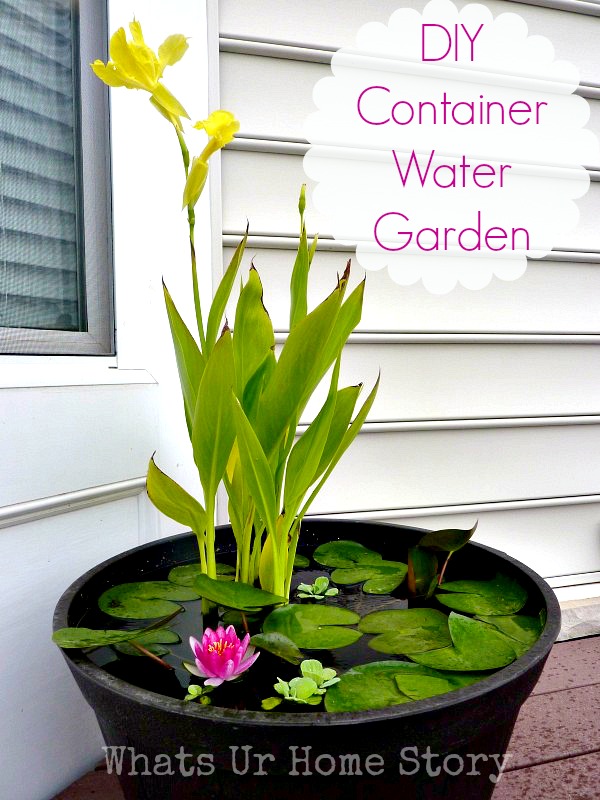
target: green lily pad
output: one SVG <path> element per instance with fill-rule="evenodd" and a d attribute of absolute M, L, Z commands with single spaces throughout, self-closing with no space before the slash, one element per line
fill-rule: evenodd
<path fill-rule="evenodd" d="M 98 647 L 122 643 L 126 642 L 142 635 L 144 631 L 143 629 L 132 630 L 126 631 L 91 629 L 84 627 L 68 627 L 57 630 L 53 634 L 52 639 L 59 647 L 67 649 L 72 648 L 83 648 Z"/>
<path fill-rule="evenodd" d="M 259 633 L 252 636 L 250 643 L 256 647 L 264 650 L 285 660 L 293 664 L 299 664 L 303 658 L 303 654 L 294 642 L 289 638 L 281 633 L 274 632 L 268 633 Z"/>
<path fill-rule="evenodd" d="M 334 649 L 346 646 L 355 642 L 363 635 L 360 631 L 344 627 L 358 623 L 360 619 L 359 615 L 348 609 L 335 606 L 320 605 L 289 604 L 273 610 L 263 623 L 263 633 L 280 633 L 292 640 L 299 648 L 314 649 Z"/>
<path fill-rule="evenodd" d="M 498 669 L 512 663 L 518 655 L 507 637 L 486 623 L 451 612 L 448 621 L 453 646 L 417 654 L 409 654 L 410 658 L 417 663 L 438 669 L 454 671 L 480 671 Z"/>
<path fill-rule="evenodd" d="M 395 675 L 395 682 L 400 691 L 412 700 L 421 700 L 449 692 L 475 683 L 486 677 L 488 673 L 477 673 L 473 672 L 463 673 L 450 673 L 432 669 L 419 665 L 414 665 L 421 669 L 412 671 L 406 670 Z"/>
<path fill-rule="evenodd" d="M 401 669 L 402 662 L 396 661 L 380 661 L 357 666 L 340 676 L 340 681 L 329 688 L 325 696 L 325 707 L 328 712 L 353 712 L 384 708 L 401 704 L 411 701 L 408 697 L 400 692 L 395 682 L 395 676 Z"/>
<path fill-rule="evenodd" d="M 200 564 L 195 563 L 172 568 L 168 576 L 169 581 L 178 585 L 192 587 L 195 579 L 203 573 Z M 222 580 L 233 580 L 235 575 L 235 567 L 227 564 L 216 563 L 217 577 Z"/>
<path fill-rule="evenodd" d="M 358 629 L 365 633 L 380 633 L 369 642 L 369 647 L 379 652 L 398 655 L 424 652 L 449 646 L 453 643 L 450 636 L 447 616 L 439 610 L 425 608 L 413 608 L 413 609 L 378 611 L 370 613 L 361 619 Z"/>
<path fill-rule="evenodd" d="M 294 560 L 294 568 L 306 568 L 310 566 L 310 560 L 305 556 L 300 554 L 296 554 Z"/>
<path fill-rule="evenodd" d="M 332 541 L 321 545 L 314 551 L 313 558 L 318 563 L 325 566 L 339 568 L 347 568 L 355 566 L 359 564 L 376 564 L 382 562 L 382 555 L 367 548 L 357 542 L 349 540 L 341 540 L 339 541 Z"/>
<path fill-rule="evenodd" d="M 498 573 L 492 581 L 460 580 L 444 583 L 439 588 L 436 594 L 437 600 L 444 605 L 456 611 L 480 615 L 493 616 L 500 616 L 516 614 L 525 604 L 527 600 L 527 593 L 514 579 Z"/>
<path fill-rule="evenodd" d="M 476 521 L 474 525 L 470 530 L 456 529 L 446 529 L 428 532 L 419 542 L 419 547 L 427 547 L 435 550 L 453 553 L 460 549 L 471 539 L 475 532 L 478 523 Z"/>
<path fill-rule="evenodd" d="M 401 562 L 380 560 L 376 565 L 361 565 L 348 568 L 336 568 L 331 575 L 331 581 L 341 585 L 347 585 L 364 582 L 363 591 L 369 594 L 389 594 L 403 582 L 406 576 L 408 569 L 407 565 Z"/>
<path fill-rule="evenodd" d="M 225 582 L 210 578 L 202 573 L 195 578 L 193 585 L 201 596 L 225 607 L 245 611 L 255 611 L 261 608 L 286 602 L 284 598 L 245 583 L 237 582 Z"/>
<path fill-rule="evenodd" d="M 127 642 L 115 645 L 115 649 L 122 654 L 132 656 L 141 656 L 145 655 L 135 648 L 131 642 L 134 641 L 155 655 L 160 656 L 170 653 L 170 649 L 163 645 L 180 643 L 180 637 L 176 632 L 168 629 L 160 629 L 147 632 L 136 638 Z"/>
<path fill-rule="evenodd" d="M 102 594 L 98 601 L 99 608 L 106 613 L 117 618 L 146 619 L 165 616 L 180 608 L 179 604 L 174 601 L 187 601 L 199 599 L 200 595 L 192 588 L 177 585 L 167 581 L 148 581 L 122 584 L 113 587 Z"/>
<path fill-rule="evenodd" d="M 489 616 L 477 615 L 476 619 L 480 620 L 491 625 L 506 636 L 510 638 L 511 644 L 515 649 L 519 657 L 527 652 L 540 636 L 543 629 L 542 620 L 538 617 L 533 617 L 522 615 L 498 616 Z"/>

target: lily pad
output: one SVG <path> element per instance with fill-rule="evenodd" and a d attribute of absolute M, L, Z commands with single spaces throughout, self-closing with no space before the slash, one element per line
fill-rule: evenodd
<path fill-rule="evenodd" d="M 412 609 L 380 611 L 373 612 L 360 619 L 359 628 L 363 633 L 380 633 L 369 642 L 369 647 L 380 652 L 397 655 L 424 652 L 452 645 L 448 623 L 448 617 L 440 611 L 427 608 L 414 608 Z"/>
<path fill-rule="evenodd" d="M 205 598 L 226 607 L 244 611 L 255 611 L 261 608 L 286 602 L 284 598 L 245 583 L 237 582 L 225 582 L 210 578 L 202 573 L 195 578 L 193 585 L 200 595 Z"/>
<path fill-rule="evenodd" d="M 319 546 L 314 552 L 313 557 L 315 561 L 321 565 L 338 568 L 347 568 L 355 566 L 359 564 L 376 564 L 382 562 L 382 555 L 369 549 L 357 542 L 349 540 L 340 540 L 325 543 Z"/>
<path fill-rule="evenodd" d="M 412 700 L 421 700 L 449 692 L 475 683 L 486 677 L 488 673 L 480 673 L 470 672 L 466 673 L 450 672 L 445 672 L 433 669 L 420 665 L 412 665 L 419 666 L 419 670 L 405 670 L 395 675 L 395 682 L 400 691 Z"/>
<path fill-rule="evenodd" d="M 327 605 L 289 604 L 276 609 L 264 620 L 263 633 L 280 633 L 292 640 L 299 648 L 314 649 L 334 649 L 346 646 L 355 642 L 362 636 L 362 632 L 344 626 L 354 625 L 360 621 L 359 615 L 349 609 Z"/>
<path fill-rule="evenodd" d="M 398 587 L 405 579 L 408 569 L 407 565 L 401 562 L 380 560 L 377 564 L 369 565 L 361 565 L 349 568 L 336 568 L 331 575 L 331 581 L 341 585 L 347 585 L 364 582 L 363 591 L 369 594 L 388 594 Z"/>
<path fill-rule="evenodd" d="M 440 586 L 436 595 L 437 600 L 444 605 L 456 611 L 480 615 L 493 616 L 500 616 L 516 614 L 525 604 L 527 600 L 527 593 L 514 579 L 502 574 L 497 574 L 493 580 L 488 581 L 460 580 L 444 583 Z"/>
<path fill-rule="evenodd" d="M 203 573 L 200 564 L 195 563 L 172 568 L 168 576 L 169 581 L 178 585 L 192 587 L 195 579 Z M 216 563 L 217 577 L 222 580 L 233 580 L 235 575 L 235 567 L 227 564 Z"/>
<path fill-rule="evenodd" d="M 380 661 L 357 666 L 340 676 L 340 681 L 329 688 L 325 696 L 325 707 L 328 712 L 353 712 L 384 708 L 409 702 L 410 698 L 400 692 L 395 682 L 395 677 L 402 668 L 402 662 L 396 661 Z"/>
<path fill-rule="evenodd" d="M 533 617 L 522 615 L 498 616 L 489 616 L 477 615 L 476 619 L 480 620 L 491 625 L 506 636 L 510 638 L 511 644 L 515 649 L 518 656 L 523 655 L 538 639 L 543 629 L 542 620 L 538 617 Z"/>
<path fill-rule="evenodd" d="M 259 633 L 252 636 L 250 643 L 255 646 L 281 658 L 293 664 L 299 664 L 303 658 L 303 654 L 294 642 L 289 638 L 281 633 L 274 632 L 268 633 Z"/>
<path fill-rule="evenodd" d="M 117 618 L 144 619 L 154 618 L 168 615 L 181 607 L 176 601 L 187 601 L 199 599 L 200 595 L 192 588 L 177 585 L 167 581 L 147 581 L 145 582 L 125 583 L 113 587 L 102 594 L 98 601 L 99 608 L 106 613 Z"/>
<path fill-rule="evenodd" d="M 170 653 L 170 649 L 163 645 L 180 643 L 180 637 L 176 632 L 168 629 L 160 629 L 147 632 L 136 638 L 127 642 L 115 645 L 115 649 L 122 654 L 133 656 L 141 656 L 145 655 L 135 648 L 132 643 L 134 641 L 155 655 L 160 656 Z"/>
<path fill-rule="evenodd" d="M 110 630 L 92 629 L 84 627 L 68 627 L 57 630 L 53 634 L 52 639 L 59 647 L 67 649 L 74 648 L 82 648 L 99 647 L 127 642 L 140 636 L 144 633 L 144 629 L 130 630 L 126 631 Z"/>
<path fill-rule="evenodd" d="M 478 523 L 476 521 L 474 525 L 470 530 L 456 529 L 446 529 L 428 532 L 419 542 L 419 547 L 427 547 L 435 550 L 453 553 L 460 549 L 471 539 L 475 532 Z"/>
<path fill-rule="evenodd" d="M 453 646 L 421 653 L 408 655 L 412 660 L 418 663 L 438 669 L 454 671 L 480 671 L 498 669 L 512 663 L 518 655 L 507 637 L 486 623 L 451 612 L 448 619 L 449 628 Z"/>
<path fill-rule="evenodd" d="M 310 566 L 310 560 L 305 556 L 300 554 L 296 554 L 294 560 L 294 568 L 306 568 Z"/>

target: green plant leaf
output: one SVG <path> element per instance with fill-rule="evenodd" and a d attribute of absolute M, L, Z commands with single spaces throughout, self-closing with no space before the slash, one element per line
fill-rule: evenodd
<path fill-rule="evenodd" d="M 395 682 L 395 676 L 403 667 L 403 663 L 398 661 L 378 661 L 357 666 L 340 676 L 340 681 L 327 690 L 325 697 L 325 707 L 328 712 L 352 712 L 379 709 L 402 704 L 409 702 L 409 698 L 400 692 Z"/>
<path fill-rule="evenodd" d="M 214 497 L 226 467 L 235 437 L 235 428 L 231 398 L 234 385 L 234 368 L 231 331 L 225 330 L 217 342 L 207 362 L 199 388 L 192 433 L 192 442 L 194 457 L 199 473 L 205 496 L 205 502 Z"/>
<path fill-rule="evenodd" d="M 334 415 L 330 427 L 327 439 L 320 462 L 313 478 L 313 483 L 320 477 L 331 462 L 342 441 L 350 423 L 362 386 L 361 384 L 343 388 L 337 392 Z"/>
<path fill-rule="evenodd" d="M 263 590 L 241 582 L 225 582 L 213 579 L 202 573 L 195 579 L 193 584 L 196 591 L 203 597 L 225 607 L 239 610 L 252 612 L 265 607 L 285 602 L 285 599 Z"/>
<path fill-rule="evenodd" d="M 257 271 L 253 266 L 249 273 L 248 280 L 242 289 L 237 303 L 233 335 L 233 348 L 236 378 L 236 393 L 239 398 L 243 398 L 245 389 L 249 381 L 274 347 L 275 339 L 272 324 L 268 314 L 263 305 L 263 288 Z"/>
<path fill-rule="evenodd" d="M 181 586 L 193 587 L 194 581 L 199 575 L 204 574 L 200 564 L 195 563 L 172 568 L 168 575 L 168 581 Z M 216 563 L 217 579 L 229 580 L 233 580 L 235 573 L 235 568 L 228 564 Z"/>
<path fill-rule="evenodd" d="M 310 265 L 309 251 L 307 239 L 306 228 L 302 220 L 301 225 L 301 232 L 299 244 L 291 277 L 290 286 L 290 330 L 292 330 L 300 321 L 306 317 L 307 311 L 307 297 L 308 277 Z"/>
<path fill-rule="evenodd" d="M 432 595 L 437 585 L 437 576 L 438 560 L 436 554 L 418 546 L 408 548 L 408 572 L 407 583 L 409 592 L 413 596 L 424 596 L 428 597 Z"/>
<path fill-rule="evenodd" d="M 316 472 L 321 459 L 328 436 L 335 409 L 340 362 L 338 358 L 333 371 L 329 392 L 325 402 L 318 414 L 298 440 L 291 450 L 287 464 L 285 475 L 284 500 L 284 507 L 288 516 L 295 516 L 298 505 L 314 481 Z"/>
<path fill-rule="evenodd" d="M 250 494 L 254 500 L 256 507 L 270 534 L 274 533 L 278 513 L 273 476 L 268 461 L 254 430 L 246 416 L 237 398 L 232 398 L 240 461 L 249 490 Z"/>
<path fill-rule="evenodd" d="M 429 669 L 423 666 L 414 664 L 407 666 L 419 667 L 419 670 L 405 670 L 395 675 L 394 679 L 399 690 L 412 700 L 421 700 L 442 694 L 473 684 L 487 677 L 487 673 L 477 673 L 473 672 L 463 673 L 456 672 L 452 673 Z"/>
<path fill-rule="evenodd" d="M 191 437 L 192 428 L 199 384 L 205 367 L 205 359 L 193 337 L 179 314 L 163 281 L 163 289 L 168 317 L 174 346 L 182 393 L 186 420 L 188 431 Z"/>
<path fill-rule="evenodd" d="M 331 576 L 332 581 L 341 585 L 347 585 L 365 581 L 362 590 L 368 594 L 388 594 L 401 585 L 407 574 L 407 565 L 400 562 L 382 560 L 376 564 L 367 564 L 349 568 L 338 568 L 334 570 Z"/>
<path fill-rule="evenodd" d="M 235 251 L 230 263 L 222 278 L 216 291 L 211 306 L 207 322 L 206 345 L 206 355 L 210 357 L 218 337 L 222 324 L 223 317 L 243 255 L 247 241 L 248 233 L 248 228 L 245 234 Z"/>
<path fill-rule="evenodd" d="M 142 645 L 145 649 L 158 656 L 162 656 L 169 653 L 171 650 L 163 645 L 171 644 L 175 644 L 181 641 L 179 635 L 174 631 L 167 629 L 158 629 L 144 633 L 138 637 L 129 641 L 114 645 L 115 649 L 122 654 L 136 657 L 145 655 L 133 646 L 132 642 Z"/>
<path fill-rule="evenodd" d="M 149 619 L 168 615 L 181 608 L 177 601 L 187 601 L 199 599 L 199 594 L 192 588 L 176 585 L 168 581 L 147 581 L 120 584 L 109 589 L 102 594 L 98 601 L 99 608 L 104 612 L 114 617 L 132 619 Z"/>
<path fill-rule="evenodd" d="M 491 625 L 510 639 L 511 644 L 515 649 L 519 657 L 529 650 L 542 633 L 543 625 L 540 618 L 522 615 L 492 616 L 477 615 L 475 618 Z"/>
<path fill-rule="evenodd" d="M 418 654 L 408 654 L 414 662 L 438 669 L 454 671 L 478 671 L 498 669 L 512 663 L 516 657 L 516 652 L 508 638 L 488 624 L 452 612 L 448 619 L 449 628 L 453 646 Z"/>
<path fill-rule="evenodd" d="M 157 467 L 152 456 L 149 463 L 146 485 L 148 495 L 153 504 L 165 515 L 188 527 L 197 534 L 201 534 L 205 530 L 206 522 L 206 515 L 204 507 L 172 479 Z"/>
<path fill-rule="evenodd" d="M 259 402 L 257 417 L 257 433 L 267 457 L 275 453 L 292 422 L 298 418 L 307 400 L 335 358 L 326 361 L 322 356 L 323 343 L 327 341 L 336 323 L 346 283 L 340 282 L 329 296 L 290 331 L 269 382 L 265 387 Z"/>
<path fill-rule="evenodd" d="M 369 643 L 369 647 L 379 652 L 395 655 L 418 653 L 450 646 L 452 642 L 448 625 L 448 617 L 440 611 L 428 608 L 411 608 L 411 609 L 379 611 L 373 612 L 362 618 L 358 628 L 363 632 L 378 634 Z"/>
<path fill-rule="evenodd" d="M 259 402 L 265 387 L 270 380 L 277 363 L 273 352 L 269 350 L 264 359 L 247 382 L 241 400 L 242 406 L 249 420 L 255 421 Z"/>
<path fill-rule="evenodd" d="M 264 633 L 278 632 L 292 640 L 299 648 L 314 649 L 336 649 L 353 643 L 363 636 L 359 631 L 342 626 L 354 625 L 360 620 L 359 615 L 347 609 L 336 606 L 289 604 L 273 610 L 263 623 Z"/>
<path fill-rule="evenodd" d="M 304 516 L 315 498 L 339 461 L 345 452 L 358 434 L 372 406 L 379 387 L 380 378 L 378 377 L 377 381 L 362 407 L 344 434 L 339 445 L 316 487 L 312 492 L 308 500 L 301 511 L 299 516 Z"/>
<path fill-rule="evenodd" d="M 264 650 L 293 664 L 299 664 L 303 658 L 303 654 L 294 642 L 286 636 L 277 632 L 259 633 L 252 636 L 250 643 L 256 647 Z"/>
<path fill-rule="evenodd" d="M 65 649 L 74 648 L 85 648 L 98 647 L 126 642 L 142 635 L 144 631 L 140 629 L 124 631 L 116 630 L 97 630 L 84 627 L 68 627 L 57 630 L 53 633 L 52 640 L 60 647 Z"/>
<path fill-rule="evenodd" d="M 314 560 L 321 565 L 331 567 L 347 568 L 354 567 L 358 565 L 378 565 L 382 563 L 382 555 L 375 551 L 369 549 L 360 543 L 352 540 L 339 540 L 325 543 L 317 547 L 313 554 Z"/>
<path fill-rule="evenodd" d="M 294 560 L 294 568 L 300 569 L 310 567 L 310 560 L 306 556 L 296 553 Z"/>
<path fill-rule="evenodd" d="M 428 532 L 419 542 L 419 547 L 426 547 L 435 550 L 453 553 L 460 549 L 471 539 L 475 532 L 477 527 L 477 521 L 470 530 L 454 529 L 446 529 Z"/>
<path fill-rule="evenodd" d="M 527 593 L 514 579 L 500 573 L 491 581 L 461 580 L 443 583 L 436 593 L 437 600 L 444 605 L 454 610 L 478 615 L 501 616 L 515 614 L 525 605 L 527 598 Z"/>

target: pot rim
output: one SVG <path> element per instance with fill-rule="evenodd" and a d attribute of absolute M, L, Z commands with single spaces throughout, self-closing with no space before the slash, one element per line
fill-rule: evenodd
<path fill-rule="evenodd" d="M 509 665 L 472 685 L 426 699 L 383 708 L 357 712 L 273 712 L 242 710 L 213 706 L 205 706 L 176 699 L 145 689 L 113 676 L 94 663 L 79 649 L 63 649 L 62 653 L 72 669 L 83 675 L 98 686 L 132 702 L 156 707 L 167 713 L 214 722 L 230 721 L 247 726 L 280 727 L 348 726 L 368 722 L 393 719 L 400 720 L 468 704 L 472 699 L 492 693 L 507 685 L 545 659 L 560 632 L 561 616 L 559 603 L 552 589 L 543 578 L 526 565 L 503 552 L 488 546 L 470 541 L 466 547 L 479 549 L 497 556 L 527 576 L 536 586 L 542 595 L 546 605 L 547 617 L 541 636 L 529 650 Z M 93 576 L 127 556 L 193 536 L 191 532 L 185 532 L 137 546 L 108 559 L 90 569 L 68 587 L 57 602 L 53 619 L 53 631 L 67 626 L 68 612 L 73 599 Z M 307 523 L 324 521 L 366 524 L 383 528 L 398 528 L 414 531 L 425 530 L 416 527 L 370 521 L 312 517 L 305 519 Z M 217 531 L 226 529 L 230 526 L 217 526 Z"/>

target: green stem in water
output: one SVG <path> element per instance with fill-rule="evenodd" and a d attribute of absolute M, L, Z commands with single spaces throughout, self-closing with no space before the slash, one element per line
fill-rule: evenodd
<path fill-rule="evenodd" d="M 206 573 L 210 578 L 217 579 L 215 547 L 215 540 L 216 536 L 214 520 L 215 508 L 215 496 L 210 496 L 206 498 L 206 548 L 207 554 Z"/>

